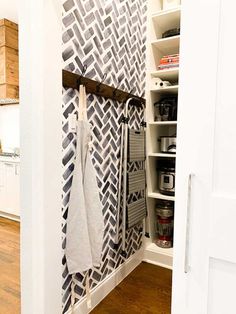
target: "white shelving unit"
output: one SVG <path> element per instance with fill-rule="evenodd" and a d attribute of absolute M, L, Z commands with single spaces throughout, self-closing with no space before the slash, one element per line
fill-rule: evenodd
<path fill-rule="evenodd" d="M 157 89 L 152 89 L 151 87 L 150 91 L 154 93 L 156 92 L 160 94 L 177 94 L 178 92 L 178 85 L 174 85 L 170 86 L 164 87 Z"/>
<path fill-rule="evenodd" d="M 149 153 L 148 156 L 150 157 L 154 157 L 169 158 L 175 158 L 176 156 L 175 154 L 161 153 Z"/>
<path fill-rule="evenodd" d="M 153 126 L 158 125 L 164 125 L 162 126 L 167 125 L 177 125 L 177 121 L 153 121 L 155 122 L 150 122 L 149 124 L 150 126 L 155 125 Z"/>
<path fill-rule="evenodd" d="M 152 42 L 152 45 L 160 51 L 163 55 L 168 54 L 173 54 L 179 51 L 180 36 L 178 35 L 179 36 L 175 36 L 159 39 L 157 40 Z"/>
<path fill-rule="evenodd" d="M 172 68 L 174 69 L 158 70 L 151 72 L 151 76 L 153 77 L 157 77 L 163 80 L 167 80 L 173 83 L 177 82 L 178 80 L 179 69 L 177 68 Z"/>
<path fill-rule="evenodd" d="M 155 13 L 151 15 L 150 19 L 152 19 L 153 26 L 154 26 L 152 34 L 155 33 L 157 39 L 161 38 L 163 32 L 173 28 L 177 28 L 180 27 L 180 22 L 181 8 L 180 6 L 174 9 L 164 11 L 160 10 Z M 160 1 L 157 5 L 161 8 Z"/>
<path fill-rule="evenodd" d="M 155 191 L 157 192 L 152 192 L 148 193 L 148 197 L 156 199 L 167 200 L 171 201 L 175 201 L 175 197 L 174 196 L 170 196 L 159 193 L 161 192 Z"/>
<path fill-rule="evenodd" d="M 166 38 L 162 38 L 162 33 L 173 28 L 180 28 L 180 22 L 181 8 L 179 7 L 166 11 L 162 11 L 162 0 L 158 0 L 149 4 L 148 25 L 147 69 L 147 88 L 146 92 L 147 106 L 146 110 L 147 128 L 147 196 L 148 218 L 148 231 L 149 237 L 145 241 L 144 260 L 148 262 L 168 268 L 172 268 L 173 249 L 166 249 L 158 247 L 155 243 L 157 236 L 157 228 L 156 224 L 157 220 L 155 207 L 158 200 L 162 200 L 175 201 L 175 196 L 171 196 L 160 193 L 159 188 L 157 166 L 160 159 L 175 159 L 176 154 L 165 154 L 160 151 L 160 143 L 159 138 L 162 136 L 170 136 L 177 133 L 177 121 L 155 121 L 155 116 L 154 103 L 158 101 L 165 96 L 169 96 L 178 95 L 178 82 L 179 68 L 174 68 L 162 70 L 158 70 L 158 66 L 162 57 L 166 55 L 179 53 L 180 41 L 180 35 L 170 37 Z M 153 87 L 152 78 L 159 78 L 168 81 L 173 85 L 157 89 Z"/>

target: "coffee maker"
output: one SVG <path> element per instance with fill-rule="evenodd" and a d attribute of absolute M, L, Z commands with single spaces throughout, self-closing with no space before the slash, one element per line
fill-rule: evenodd
<path fill-rule="evenodd" d="M 172 96 L 174 97 L 166 97 L 154 103 L 155 111 L 155 121 L 176 121 L 177 119 L 177 96 Z"/>

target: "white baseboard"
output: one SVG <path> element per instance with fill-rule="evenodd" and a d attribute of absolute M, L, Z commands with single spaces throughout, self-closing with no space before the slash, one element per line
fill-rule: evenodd
<path fill-rule="evenodd" d="M 66 314 L 87 314 L 99 304 L 113 289 L 141 263 L 143 258 L 143 249 L 141 249 L 134 254 L 125 262 L 121 265 L 113 272 L 106 278 L 102 281 L 94 288 L 91 291 L 92 308 L 88 310 L 86 297 L 83 297 L 80 302 L 75 305 L 72 313 L 71 309 L 66 312 Z"/>
<path fill-rule="evenodd" d="M 6 218 L 14 221 L 20 222 L 20 217 L 15 215 L 10 214 L 2 211 L 0 211 L 0 217 Z"/>
<path fill-rule="evenodd" d="M 163 255 L 161 255 L 157 256 L 157 254 L 152 252 L 148 252 L 144 253 L 149 255 L 149 258 L 143 258 L 143 262 L 144 262 L 158 266 L 172 270 L 172 258 L 170 257 L 164 258 L 166 259 L 162 262 L 160 262 L 161 258 L 163 261 Z"/>

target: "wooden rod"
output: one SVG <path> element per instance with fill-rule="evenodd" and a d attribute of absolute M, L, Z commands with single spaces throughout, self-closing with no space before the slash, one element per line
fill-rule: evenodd
<path fill-rule="evenodd" d="M 145 105 L 146 101 L 144 98 L 136 96 L 137 95 L 130 94 L 124 91 L 113 87 L 96 81 L 66 70 L 62 70 L 63 82 L 63 86 L 69 88 L 78 89 L 78 81 L 86 87 L 86 91 L 87 93 L 91 93 L 105 98 L 109 98 L 115 100 L 119 102 L 123 102 L 127 100 L 127 98 L 134 98 L 138 100 L 143 104 Z"/>

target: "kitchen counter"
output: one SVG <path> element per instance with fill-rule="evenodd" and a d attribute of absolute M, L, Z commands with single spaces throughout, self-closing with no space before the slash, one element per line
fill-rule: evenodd
<path fill-rule="evenodd" d="M 10 156 L 0 155 L 0 162 L 6 162 L 19 163 L 20 161 L 20 157 L 18 156 Z"/>
<path fill-rule="evenodd" d="M 0 212 L 0 216 L 6 217 L 10 219 L 19 220 L 20 214 L 20 160 L 19 156 L 15 155 L 7 155 L 2 154 L 0 157 Z"/>

